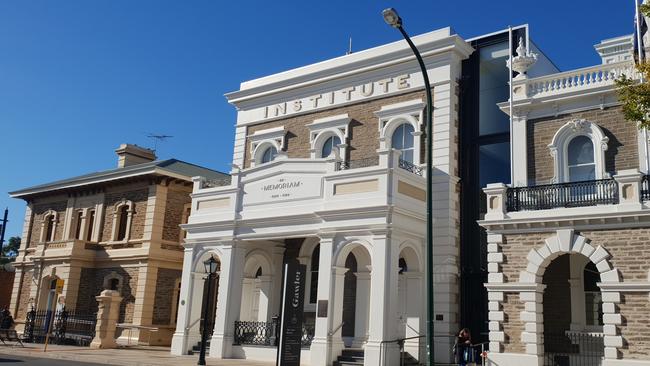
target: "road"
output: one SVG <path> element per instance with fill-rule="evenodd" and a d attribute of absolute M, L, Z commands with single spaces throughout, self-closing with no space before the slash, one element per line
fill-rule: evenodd
<path fill-rule="evenodd" d="M 43 358 L 29 357 L 13 355 L 8 355 L 0 353 L 0 365 L 5 366 L 13 365 L 28 366 L 64 366 L 68 365 L 73 366 L 98 366 L 101 364 L 92 363 L 78 362 L 66 360 L 61 360 L 49 358 Z"/>

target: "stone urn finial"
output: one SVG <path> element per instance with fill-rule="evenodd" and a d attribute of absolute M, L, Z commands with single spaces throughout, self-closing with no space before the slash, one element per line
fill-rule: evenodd
<path fill-rule="evenodd" d="M 523 37 L 520 36 L 518 46 L 516 49 L 516 56 L 512 58 L 512 64 L 511 68 L 519 74 L 513 79 L 517 80 L 526 78 L 526 72 L 532 65 L 536 63 L 538 55 L 533 52 L 527 49 L 523 42 Z M 509 64 L 510 60 L 506 60 L 506 64 L 510 66 Z"/>

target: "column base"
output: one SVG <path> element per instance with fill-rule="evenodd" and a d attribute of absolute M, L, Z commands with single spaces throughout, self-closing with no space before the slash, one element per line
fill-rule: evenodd
<path fill-rule="evenodd" d="M 338 358 L 345 346 L 342 340 L 339 339 L 335 341 L 330 338 L 314 338 L 310 347 L 310 365 L 315 366 L 326 366 L 330 365 Z"/>
<path fill-rule="evenodd" d="M 382 343 L 379 341 L 368 341 L 365 346 L 364 351 L 364 366 L 383 366 L 398 365 L 400 352 L 399 346 L 395 343 Z"/>
<path fill-rule="evenodd" d="M 231 336 L 221 334 L 219 335 L 213 335 L 210 341 L 209 357 L 218 358 L 232 358 L 232 346 L 234 338 Z"/>
<path fill-rule="evenodd" d="M 188 352 L 196 343 L 200 342 L 200 335 L 195 335 L 185 334 L 182 332 L 175 332 L 172 337 L 171 347 L 170 351 L 172 355 L 186 355 Z"/>

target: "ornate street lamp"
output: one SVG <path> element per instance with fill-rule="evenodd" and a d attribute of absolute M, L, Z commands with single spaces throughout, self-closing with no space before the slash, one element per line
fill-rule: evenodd
<path fill-rule="evenodd" d="M 432 113 L 433 105 L 430 85 L 426 67 L 418 50 L 402 26 L 402 20 L 394 8 L 388 8 L 382 12 L 385 22 L 392 27 L 398 29 L 410 47 L 419 64 L 424 82 L 427 102 L 425 115 L 426 119 L 426 182 L 427 186 L 426 191 L 427 202 L 426 213 L 426 224 L 427 228 L 426 235 L 426 262 L 427 310 L 426 323 L 427 365 L 434 366 L 434 350 L 433 341 L 434 331 L 433 312 L 434 308 L 433 293 L 434 286 L 433 281 L 433 252 L 432 229 L 433 224 L 432 213 Z"/>
<path fill-rule="evenodd" d="M 206 365 L 205 355 L 206 351 L 207 336 L 209 332 L 208 327 L 209 325 L 207 321 L 209 315 L 210 301 L 212 294 L 212 282 L 218 270 L 218 261 L 212 256 L 204 262 L 205 271 L 208 275 L 206 279 L 205 286 L 207 286 L 206 296 L 203 305 L 203 312 L 202 316 L 203 320 L 203 327 L 201 333 L 201 342 L 199 359 L 197 365 Z"/>

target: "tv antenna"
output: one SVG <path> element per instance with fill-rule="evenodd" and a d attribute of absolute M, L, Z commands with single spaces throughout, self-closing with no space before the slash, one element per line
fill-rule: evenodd
<path fill-rule="evenodd" d="M 349 37 L 348 52 L 347 50 L 346 55 L 348 55 L 353 53 L 352 48 L 352 38 L 350 35 Z"/>
<path fill-rule="evenodd" d="M 157 143 L 160 142 L 164 142 L 166 139 L 174 137 L 175 136 L 160 134 L 155 134 L 151 133 L 146 137 L 153 139 L 154 141 L 154 153 L 157 149 Z"/>

